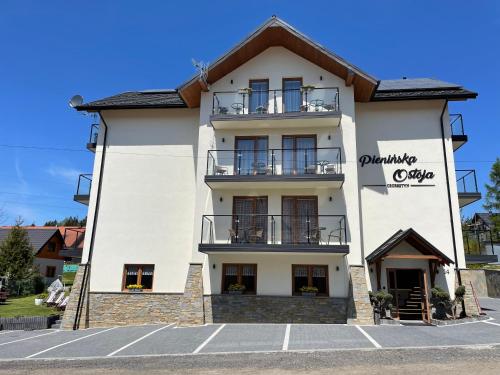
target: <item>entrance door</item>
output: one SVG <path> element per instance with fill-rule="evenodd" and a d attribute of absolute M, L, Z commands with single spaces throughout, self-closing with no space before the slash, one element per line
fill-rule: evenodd
<path fill-rule="evenodd" d="M 234 173 L 238 175 L 248 175 L 265 174 L 267 173 L 268 159 L 268 136 L 257 136 L 253 137 L 235 137 L 235 144 L 236 148 L 234 158 Z"/>
<path fill-rule="evenodd" d="M 268 201 L 267 197 L 233 197 L 233 218 L 232 223 L 231 242 L 234 243 L 267 243 L 268 221 L 267 213 L 268 207 Z"/>
<path fill-rule="evenodd" d="M 293 136 L 283 136 L 282 140 L 283 150 L 283 174 L 292 175 L 312 174 L 316 173 L 317 164 L 316 145 L 316 135 L 295 135 Z"/>
<path fill-rule="evenodd" d="M 417 320 L 430 321 L 430 315 L 428 303 L 428 291 L 426 277 L 426 272 L 420 269 L 387 269 L 388 287 L 388 292 L 393 295 L 393 305 L 392 314 L 394 318 L 405 320 Z"/>
<path fill-rule="evenodd" d="M 320 238 L 318 224 L 318 205 L 316 196 L 290 196 L 286 197 L 282 197 L 282 244 L 318 244 Z"/>

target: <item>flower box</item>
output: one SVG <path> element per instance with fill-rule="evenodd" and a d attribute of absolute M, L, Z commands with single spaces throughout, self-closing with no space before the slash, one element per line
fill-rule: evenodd
<path fill-rule="evenodd" d="M 318 294 L 315 292 L 301 292 L 301 295 L 307 297 L 314 297 Z"/>

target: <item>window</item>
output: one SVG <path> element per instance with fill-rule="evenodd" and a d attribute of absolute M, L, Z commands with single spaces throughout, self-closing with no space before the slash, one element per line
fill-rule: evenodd
<path fill-rule="evenodd" d="M 267 197 L 254 197 L 250 196 L 246 197 L 235 197 L 233 199 L 233 208 L 232 229 L 230 232 L 232 243 L 267 243 L 268 223 L 268 219 L 267 215 L 268 211 L 268 201 Z"/>
<path fill-rule="evenodd" d="M 249 86 L 252 90 L 249 96 L 249 113 L 268 113 L 269 97 L 269 82 L 266 78 L 261 80 L 250 80 Z"/>
<path fill-rule="evenodd" d="M 124 269 L 123 284 L 122 289 L 127 291 L 127 286 L 132 285 L 142 285 L 144 290 L 148 291 L 152 290 L 153 283 L 154 269 L 154 265 L 125 265 Z"/>
<path fill-rule="evenodd" d="M 222 292 L 228 294 L 229 286 L 233 284 L 240 284 L 245 286 L 245 294 L 256 294 L 257 272 L 257 264 L 223 264 L 222 277 Z"/>
<path fill-rule="evenodd" d="M 324 265 L 292 265 L 292 284 L 293 295 L 301 295 L 300 288 L 304 286 L 311 287 L 315 287 L 319 289 L 317 295 L 327 296 L 329 295 L 328 286 L 328 266 Z"/>
<path fill-rule="evenodd" d="M 54 266 L 47 266 L 46 269 L 45 276 L 49 278 L 51 278 L 55 277 L 56 269 L 56 267 Z"/>
<path fill-rule="evenodd" d="M 53 242 L 49 242 L 48 245 L 47 250 L 48 248 L 48 252 L 55 252 L 56 248 L 56 244 Z"/>
<path fill-rule="evenodd" d="M 247 175 L 268 174 L 268 136 L 256 136 L 254 137 L 235 137 L 236 151 L 235 149 L 234 173 L 238 175 Z"/>
<path fill-rule="evenodd" d="M 317 172 L 317 162 L 316 135 L 286 135 L 282 137 L 283 155 L 283 174 L 289 175 L 316 174 Z"/>
<path fill-rule="evenodd" d="M 282 244 L 318 244 L 321 237 L 321 228 L 319 227 L 318 208 L 317 196 L 282 196 Z"/>
<path fill-rule="evenodd" d="M 283 94 L 282 98 L 283 102 L 283 112 L 297 112 L 301 110 L 302 102 L 302 94 L 301 90 L 302 82 L 302 78 L 287 78 L 283 80 Z"/>

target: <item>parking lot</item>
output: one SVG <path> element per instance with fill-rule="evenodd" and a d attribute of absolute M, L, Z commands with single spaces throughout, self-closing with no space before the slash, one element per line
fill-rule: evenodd
<path fill-rule="evenodd" d="M 41 331 L 0 331 L 0 360 L 24 359 L 122 357 L 171 355 L 191 355 L 217 353 L 232 353 L 298 351 L 349 350 L 355 349 L 368 350 L 416 347 L 425 348 L 436 347 L 483 345 L 500 345 L 500 299 L 482 299 L 482 305 L 490 316 L 490 320 L 442 327 L 424 326 L 358 326 L 336 325 L 276 324 L 217 324 L 194 327 L 180 328 L 173 325 L 152 325 L 104 328 L 98 328 L 76 331 L 45 330 Z"/>

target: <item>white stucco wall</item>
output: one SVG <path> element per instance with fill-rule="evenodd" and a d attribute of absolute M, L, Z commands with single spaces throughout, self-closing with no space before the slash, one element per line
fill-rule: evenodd
<path fill-rule="evenodd" d="M 399 164 L 388 164 L 366 165 L 362 168 L 357 160 L 359 173 L 358 177 L 360 189 L 362 218 L 363 256 L 367 256 L 391 236 L 400 229 L 404 230 L 411 227 L 454 261 L 454 256 L 442 142 L 440 118 L 445 101 L 405 101 L 385 103 L 356 103 L 358 160 L 364 154 L 382 156 L 407 154 L 417 157 L 417 162 L 411 166 Z M 463 249 L 454 168 L 454 161 L 447 116 L 445 115 L 445 126 L 446 149 L 448 157 L 449 176 L 455 227 L 459 268 L 464 265 Z M 412 170 L 416 168 L 433 172 L 436 176 L 421 183 L 435 186 L 398 188 L 372 187 L 366 185 L 394 183 L 393 174 L 397 168 Z M 454 272 L 448 272 L 447 283 L 453 290 Z M 399 261 L 402 266 L 416 261 Z M 408 180 L 404 183 L 419 184 L 414 180 Z M 382 279 L 386 278 L 383 272 Z"/>
<path fill-rule="evenodd" d="M 121 291 L 124 264 L 155 264 L 153 292 L 183 292 L 187 273 L 193 236 L 194 206 L 196 191 L 195 175 L 197 148 L 197 110 L 183 109 L 145 110 L 107 111 L 102 114 L 108 126 L 108 136 L 97 231 L 95 237 L 92 264 L 91 291 Z M 88 223 L 92 223 L 96 200 L 102 145 L 103 128 L 102 124 L 95 164 Z M 87 258 L 91 231 L 85 244 L 84 262 Z"/>
<path fill-rule="evenodd" d="M 52 259 L 35 257 L 33 262 L 35 267 L 37 267 L 41 276 L 43 276 L 47 283 L 51 282 L 58 278 L 58 276 L 62 276 L 63 272 L 64 261 L 59 259 Z M 47 266 L 56 267 L 54 277 L 50 278 L 46 277 L 46 270 Z"/>

